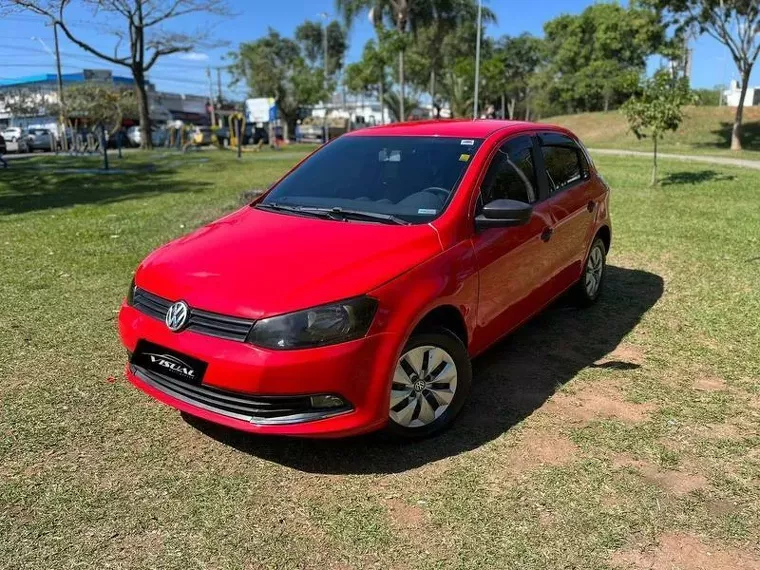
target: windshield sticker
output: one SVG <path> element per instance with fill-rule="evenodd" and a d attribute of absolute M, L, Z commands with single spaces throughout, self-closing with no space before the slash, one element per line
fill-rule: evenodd
<path fill-rule="evenodd" d="M 436 209 L 424 209 L 420 208 L 422 209 L 418 209 L 418 214 L 425 215 L 434 215 L 438 212 L 437 211 Z"/>
<path fill-rule="evenodd" d="M 459 159 L 459 161 L 463 162 L 467 162 L 469 160 L 470 156 L 469 154 L 460 154 Z"/>
<path fill-rule="evenodd" d="M 472 139 L 462 139 L 460 143 L 461 145 L 466 146 L 471 146 L 474 144 L 474 140 Z"/>

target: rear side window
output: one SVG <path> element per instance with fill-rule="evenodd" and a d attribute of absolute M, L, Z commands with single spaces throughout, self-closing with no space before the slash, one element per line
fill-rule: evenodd
<path fill-rule="evenodd" d="M 572 139 L 558 134 L 542 137 L 542 152 L 548 179 L 550 192 L 555 193 L 572 184 L 588 177 L 588 167 L 581 150 Z"/>
<path fill-rule="evenodd" d="M 508 141 L 501 146 L 494 157 L 484 179 L 481 189 L 480 206 L 498 199 L 510 199 L 532 204 L 537 199 L 536 176 L 532 152 L 532 139 L 526 135 Z"/>

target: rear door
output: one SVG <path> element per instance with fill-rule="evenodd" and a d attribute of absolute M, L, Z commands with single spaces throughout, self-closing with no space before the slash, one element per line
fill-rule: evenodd
<path fill-rule="evenodd" d="M 543 166 L 538 172 L 546 174 L 549 195 L 547 199 L 553 226 L 550 242 L 552 246 L 553 279 L 558 289 L 563 289 L 569 286 L 579 278 L 588 240 L 594 221 L 594 212 L 597 189 L 591 179 L 589 165 L 585 154 L 573 139 L 562 133 L 540 133 L 538 138 L 541 150 L 541 159 Z"/>
<path fill-rule="evenodd" d="M 493 155 L 480 187 L 480 192 L 475 209 L 476 216 L 484 204 L 496 199 L 506 198 L 535 204 L 530 222 L 522 226 L 506 228 L 492 228 L 476 232 L 472 239 L 479 275 L 478 327 L 474 341 L 480 347 L 487 346 L 515 327 L 543 306 L 548 299 L 547 283 L 551 276 L 551 266 L 548 262 L 547 249 L 551 246 L 544 240 L 552 224 L 549 205 L 545 202 L 537 179 L 536 160 L 539 147 L 531 135 L 520 135 L 505 141 Z"/>

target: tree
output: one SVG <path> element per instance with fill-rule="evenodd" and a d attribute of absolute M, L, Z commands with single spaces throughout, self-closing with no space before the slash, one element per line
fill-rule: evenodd
<path fill-rule="evenodd" d="M 419 108 L 420 104 L 419 98 L 415 96 L 411 96 L 407 93 L 402 105 L 399 91 L 392 90 L 385 95 L 385 102 L 392 120 L 397 122 L 405 120 L 405 117 L 412 113 Z M 403 115 L 404 111 L 407 115 Z"/>
<path fill-rule="evenodd" d="M 115 88 L 108 83 L 86 82 L 65 88 L 66 113 L 69 119 L 82 123 L 94 128 L 100 135 L 104 161 L 104 169 L 108 170 L 107 140 L 109 132 L 113 132 L 121 127 L 123 117 L 136 115 L 137 109 L 135 91 Z M 57 114 L 59 110 L 56 105 L 53 111 Z"/>
<path fill-rule="evenodd" d="M 386 73 L 387 63 L 387 56 L 382 48 L 378 47 L 374 40 L 369 40 L 364 47 L 361 60 L 346 66 L 344 82 L 346 86 L 351 92 L 360 94 L 373 93 L 377 95 L 379 101 L 384 102 L 386 93 L 388 89 Z M 381 105 L 381 113 L 384 117 L 383 105 Z"/>
<path fill-rule="evenodd" d="M 748 85 L 753 67 L 760 53 L 760 2 L 756 0 L 644 0 L 647 4 L 655 8 L 662 17 L 664 25 L 675 25 L 677 32 L 695 28 L 702 33 L 706 33 L 727 47 L 737 67 L 741 80 L 741 91 L 739 103 L 736 109 L 731 141 L 731 150 L 741 150 L 741 131 L 745 98 Z"/>
<path fill-rule="evenodd" d="M 507 114 L 510 119 L 514 118 L 516 104 L 521 101 L 527 101 L 530 91 L 531 80 L 542 60 L 541 40 L 527 33 L 514 37 L 505 36 L 498 42 L 495 52 L 495 56 L 500 61 L 503 77 L 503 94 L 507 100 Z M 530 109 L 526 109 L 526 120 Z"/>
<path fill-rule="evenodd" d="M 546 77 L 552 79 L 551 94 L 553 101 L 562 105 L 567 112 L 590 111 L 605 109 L 628 98 L 632 94 L 630 82 L 644 72 L 647 58 L 658 51 L 665 41 L 664 29 L 658 17 L 651 10 L 640 8 L 635 5 L 625 8 L 617 4 L 601 3 L 590 6 L 578 15 L 562 15 L 545 24 L 544 54 L 546 58 Z"/>
<path fill-rule="evenodd" d="M 47 18 L 53 25 L 57 25 L 71 41 L 79 47 L 103 60 L 129 69 L 135 82 L 136 96 L 139 114 L 142 146 L 148 148 L 152 147 L 148 98 L 146 84 L 146 76 L 160 58 L 167 55 L 192 51 L 205 39 L 204 34 L 185 34 L 167 31 L 164 27 L 168 21 L 191 14 L 200 13 L 227 15 L 226 0 L 80 0 L 80 4 L 91 8 L 93 19 L 101 17 L 113 28 L 112 34 L 118 39 L 112 55 L 83 40 L 72 28 L 66 9 L 72 4 L 73 0 L 0 0 L 0 7 L 15 7 L 24 9 Z M 128 53 L 119 56 L 119 47 L 123 39 L 128 39 Z"/>
<path fill-rule="evenodd" d="M 403 121 L 406 111 L 404 105 L 406 100 L 405 87 L 406 82 L 405 75 L 405 53 L 408 46 L 408 33 L 410 29 L 410 10 L 413 4 L 420 4 L 428 0 L 336 0 L 336 6 L 343 15 L 348 26 L 355 19 L 368 13 L 373 21 L 377 30 L 381 29 L 386 19 L 393 23 L 396 33 L 392 40 L 398 54 L 398 73 L 400 113 Z"/>
<path fill-rule="evenodd" d="M 439 84 L 446 70 L 457 59 L 471 54 L 474 58 L 477 15 L 477 0 L 427 0 L 414 4 L 413 18 L 416 23 L 413 44 L 406 50 L 406 75 L 409 81 L 419 89 L 430 93 L 436 116 L 440 116 Z M 452 36 L 462 36 L 459 31 L 466 29 L 467 38 L 452 55 L 453 42 L 446 41 Z M 489 8 L 483 6 L 482 15 L 483 24 L 495 22 L 497 18 Z M 448 43 L 450 49 L 442 49 Z"/>
<path fill-rule="evenodd" d="M 283 37 L 277 32 L 270 28 L 267 35 L 255 41 L 241 44 L 238 52 L 231 53 L 232 64 L 229 68 L 235 82 L 244 81 L 253 97 L 273 97 L 283 117 L 290 128 L 294 128 L 299 106 L 314 104 L 327 97 L 321 69 L 309 67 L 301 54 L 300 46 L 294 40 Z"/>
<path fill-rule="evenodd" d="M 322 66 L 326 75 L 333 78 L 339 71 L 343 69 L 345 54 L 348 48 L 346 33 L 345 29 L 336 21 L 330 22 L 325 29 L 320 22 L 307 21 L 296 28 L 295 37 L 301 48 L 304 58 L 315 67 L 318 62 L 322 62 Z M 326 30 L 327 42 L 327 62 L 324 61 L 324 36 Z"/>
<path fill-rule="evenodd" d="M 657 182 L 657 141 L 668 131 L 675 131 L 680 125 L 684 117 L 683 106 L 694 102 L 694 96 L 690 89 L 686 78 L 674 78 L 668 71 L 660 70 L 651 78 L 645 78 L 640 85 L 640 93 L 631 97 L 621 108 L 626 117 L 633 132 L 639 139 L 651 136 L 653 143 L 653 166 L 651 183 L 653 187 Z"/>

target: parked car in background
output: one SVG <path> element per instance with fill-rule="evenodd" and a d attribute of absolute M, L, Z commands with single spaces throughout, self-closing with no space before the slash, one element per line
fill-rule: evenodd
<path fill-rule="evenodd" d="M 37 128 L 30 128 L 25 138 L 29 152 L 41 151 L 45 151 L 49 152 L 54 150 L 55 138 L 53 134 L 49 129 Z"/>
<path fill-rule="evenodd" d="M 152 126 L 151 129 L 151 139 L 154 147 L 165 146 L 168 136 L 166 130 L 158 127 Z M 128 128 L 126 136 L 131 146 L 136 147 L 141 146 L 142 136 L 139 126 L 133 126 Z"/>
<path fill-rule="evenodd" d="M 1 132 L 6 142 L 16 142 L 22 137 L 23 133 L 23 129 L 19 127 L 8 127 Z"/>
<path fill-rule="evenodd" d="M 241 430 L 263 434 L 320 437 L 349 436 L 386 427 L 396 435 L 413 438 L 437 433 L 452 423 L 468 399 L 472 377 L 471 360 L 569 290 L 580 306 L 594 304 L 602 290 L 611 236 L 608 188 L 579 139 L 565 128 L 527 122 L 459 120 L 397 124 L 353 131 L 321 147 L 248 206 L 153 252 L 139 265 L 118 316 L 120 336 L 129 353 L 127 379 L 151 396 L 186 413 Z"/>

